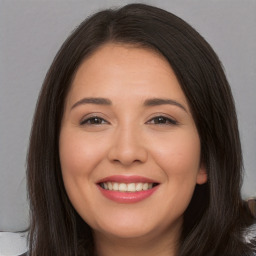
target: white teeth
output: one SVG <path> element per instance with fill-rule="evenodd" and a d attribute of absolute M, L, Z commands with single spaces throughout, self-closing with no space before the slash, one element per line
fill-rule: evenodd
<path fill-rule="evenodd" d="M 103 182 L 105 183 L 101 183 L 101 185 L 104 189 L 109 190 L 111 190 L 123 192 L 138 192 L 144 190 L 152 189 L 153 185 L 153 183 L 131 183 L 125 184 L 127 183 L 108 182 Z"/>
<path fill-rule="evenodd" d="M 127 190 L 127 185 L 123 183 L 122 183 L 120 184 L 119 185 L 119 191 L 126 192 Z M 111 190 L 110 188 L 109 190 Z"/>
<path fill-rule="evenodd" d="M 107 186 L 109 190 L 112 190 L 112 183 L 111 182 L 107 182 Z"/>
<path fill-rule="evenodd" d="M 127 191 L 131 192 L 135 192 L 136 190 L 135 183 L 131 183 L 127 185 Z"/>
<path fill-rule="evenodd" d="M 114 182 L 116 183 L 113 183 L 113 190 L 118 191 L 119 190 L 119 186 L 118 183 Z M 103 184 L 105 184 L 104 182 Z M 105 188 L 105 187 L 104 186 L 104 188 Z"/>
<path fill-rule="evenodd" d="M 143 184 L 141 183 L 137 183 L 136 186 L 136 191 L 141 191 L 143 187 Z"/>
<path fill-rule="evenodd" d="M 148 190 L 148 183 L 144 183 L 143 186 L 143 190 Z"/>

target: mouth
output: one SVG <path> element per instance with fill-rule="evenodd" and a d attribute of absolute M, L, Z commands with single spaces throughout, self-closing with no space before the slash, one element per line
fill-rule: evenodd
<path fill-rule="evenodd" d="M 159 183 L 146 182 L 130 183 L 122 183 L 107 181 L 109 182 L 104 182 L 98 183 L 100 187 L 106 190 L 116 191 L 121 192 L 128 192 L 133 193 L 142 191 L 146 191 L 151 189 L 159 185 Z"/>
<path fill-rule="evenodd" d="M 160 184 L 159 183 L 147 178 L 138 176 L 122 176 L 124 175 L 119 176 L 115 175 L 115 176 L 108 177 L 99 181 L 97 185 L 102 195 L 106 198 L 118 203 L 135 203 L 143 200 L 151 196 L 158 188 Z"/>

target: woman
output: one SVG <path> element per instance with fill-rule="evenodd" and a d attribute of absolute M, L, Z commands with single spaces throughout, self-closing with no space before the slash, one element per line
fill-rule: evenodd
<path fill-rule="evenodd" d="M 95 14 L 81 24 L 64 43 L 53 62 L 44 82 L 37 106 L 32 131 L 28 159 L 28 186 L 31 205 L 31 223 L 29 241 L 29 255 L 182 255 L 254 255 L 253 238 L 246 235 L 254 220 L 240 196 L 242 162 L 241 149 L 234 103 L 230 89 L 218 58 L 206 41 L 189 25 L 176 16 L 158 8 L 140 4 L 132 4 L 117 10 L 106 10 Z"/>

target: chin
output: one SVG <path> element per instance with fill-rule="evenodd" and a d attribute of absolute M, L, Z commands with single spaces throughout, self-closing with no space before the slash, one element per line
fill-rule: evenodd
<path fill-rule="evenodd" d="M 95 232 L 104 234 L 112 237 L 129 239 L 142 237 L 146 236 L 151 233 L 154 233 L 155 228 L 153 224 L 153 222 L 145 221 L 145 218 L 134 218 L 126 216 L 120 216 L 120 217 L 112 219 L 101 220 L 97 225 L 91 225 L 92 228 Z"/>
<path fill-rule="evenodd" d="M 150 228 L 146 229 L 140 227 L 130 226 L 123 225 L 122 227 L 118 226 L 109 228 L 102 228 L 97 230 L 96 232 L 99 233 L 105 234 L 106 236 L 118 239 L 134 239 L 141 238 L 149 236 L 153 232 Z"/>

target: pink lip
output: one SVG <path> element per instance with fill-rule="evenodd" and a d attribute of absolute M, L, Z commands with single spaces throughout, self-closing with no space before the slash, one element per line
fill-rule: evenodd
<path fill-rule="evenodd" d="M 145 177 L 140 176 L 136 176 L 118 175 L 112 175 L 114 176 L 109 176 L 98 181 L 97 183 L 101 183 L 110 181 L 110 182 L 127 183 L 159 183 L 159 182 L 153 180 Z"/>
<path fill-rule="evenodd" d="M 103 196 L 104 196 L 109 199 L 118 203 L 135 203 L 143 200 L 149 197 L 157 190 L 159 186 L 156 186 L 151 189 L 145 190 L 146 191 L 130 192 L 123 192 L 111 190 L 107 190 L 101 187 L 99 184 L 104 182 L 108 182 L 129 183 L 157 183 L 157 182 L 151 179 L 145 177 L 137 176 L 136 176 L 113 175 L 100 180 L 97 184 L 99 189 Z"/>
<path fill-rule="evenodd" d="M 117 191 L 109 190 L 104 189 L 98 185 L 98 187 L 101 193 L 107 198 L 118 203 L 135 203 L 143 200 L 147 198 L 153 194 L 158 188 L 159 186 L 154 187 L 151 189 L 143 191 L 135 192 L 121 192 Z"/>

